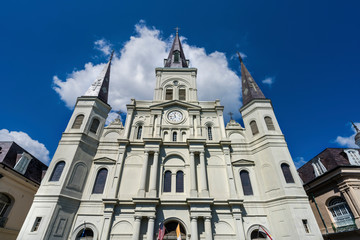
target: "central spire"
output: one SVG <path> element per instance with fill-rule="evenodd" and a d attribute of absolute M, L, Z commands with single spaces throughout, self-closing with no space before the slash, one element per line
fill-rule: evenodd
<path fill-rule="evenodd" d="M 180 37 L 179 39 L 178 29 L 180 28 L 176 28 L 176 35 L 172 45 L 172 47 L 170 51 L 167 59 L 165 59 L 165 62 L 164 67 L 177 68 L 188 68 L 188 61 L 185 57 L 181 44 Z"/>

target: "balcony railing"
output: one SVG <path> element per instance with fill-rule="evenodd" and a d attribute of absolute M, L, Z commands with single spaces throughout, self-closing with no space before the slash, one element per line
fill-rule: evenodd
<path fill-rule="evenodd" d="M 358 229 L 356 225 L 354 220 L 350 221 L 352 222 L 347 222 L 345 225 L 344 222 L 340 222 L 332 223 L 332 227 L 335 233 L 341 232 L 345 232 L 352 231 Z M 338 227 L 335 226 L 337 225 Z"/>

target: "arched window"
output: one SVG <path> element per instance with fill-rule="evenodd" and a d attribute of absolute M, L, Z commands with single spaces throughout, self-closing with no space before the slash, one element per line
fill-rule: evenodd
<path fill-rule="evenodd" d="M 84 115 L 81 114 L 76 117 L 74 122 L 72 126 L 73 129 L 80 129 L 81 126 L 84 118 Z"/>
<path fill-rule="evenodd" d="M 91 132 L 96 134 L 98 127 L 100 123 L 100 122 L 99 120 L 95 118 L 96 119 L 93 119 L 90 129 L 90 133 Z"/>
<path fill-rule="evenodd" d="M 208 140 L 213 140 L 212 130 L 211 126 L 208 126 L 207 130 L 208 134 Z"/>
<path fill-rule="evenodd" d="M 281 163 L 281 167 L 284 177 L 286 181 L 286 183 L 295 183 L 295 182 L 291 173 L 291 172 L 290 168 L 288 164 L 283 163 L 282 165 Z"/>
<path fill-rule="evenodd" d="M 179 100 L 186 100 L 186 90 L 184 89 L 179 89 Z"/>
<path fill-rule="evenodd" d="M 11 204 L 11 199 L 6 195 L 2 193 L 0 193 L 0 218 L 2 218 L 6 216 L 7 211 L 9 208 Z M 0 222 L 0 226 L 2 227 L 4 226 L 1 226 L 1 220 Z"/>
<path fill-rule="evenodd" d="M 259 131 L 255 120 L 251 121 L 250 124 L 251 130 L 253 135 L 255 135 L 259 133 Z"/>
<path fill-rule="evenodd" d="M 246 170 L 242 170 L 240 173 L 240 177 L 241 181 L 244 194 L 245 195 L 253 195 L 253 192 L 250 179 L 249 174 Z"/>
<path fill-rule="evenodd" d="M 165 100 L 172 100 L 173 98 L 173 89 L 166 89 L 166 93 Z"/>
<path fill-rule="evenodd" d="M 162 191 L 167 192 L 171 192 L 171 171 L 166 171 L 164 175 L 164 190 Z"/>
<path fill-rule="evenodd" d="M 177 140 L 177 132 L 173 132 L 173 142 L 176 142 Z"/>
<path fill-rule="evenodd" d="M 89 228 L 85 228 L 81 230 L 80 230 L 76 237 L 76 240 L 92 240 L 94 236 L 94 235 L 93 231 Z"/>
<path fill-rule="evenodd" d="M 184 184 L 183 173 L 182 171 L 178 171 L 176 174 L 176 192 L 184 192 Z"/>
<path fill-rule="evenodd" d="M 337 228 L 347 226 L 355 224 L 354 223 L 353 217 L 345 201 L 340 197 L 336 197 L 329 202 L 328 207 L 328 208 L 331 213 Z"/>
<path fill-rule="evenodd" d="M 258 230 L 257 228 L 256 230 L 252 231 L 251 234 L 251 240 L 254 240 L 267 239 L 267 235 L 263 232 Z"/>
<path fill-rule="evenodd" d="M 137 137 L 137 139 L 141 139 L 142 131 L 142 126 L 138 126 L 137 135 L 136 139 Z"/>
<path fill-rule="evenodd" d="M 98 171 L 94 185 L 92 193 L 95 194 L 102 194 L 104 190 L 105 185 L 108 171 L 107 169 L 103 168 Z"/>
<path fill-rule="evenodd" d="M 264 119 L 268 130 L 275 130 L 275 128 L 272 120 L 271 117 L 265 117 Z"/>
<path fill-rule="evenodd" d="M 59 181 L 60 178 L 65 165 L 65 162 L 63 161 L 61 161 L 57 163 L 53 171 L 49 181 Z"/>

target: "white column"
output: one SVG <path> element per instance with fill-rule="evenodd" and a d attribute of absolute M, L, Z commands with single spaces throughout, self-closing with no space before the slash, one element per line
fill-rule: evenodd
<path fill-rule="evenodd" d="M 201 194 L 199 194 L 203 197 L 208 197 L 209 195 L 209 193 L 207 187 L 206 167 L 205 164 L 205 157 L 204 152 L 200 152 L 200 165 L 201 169 L 200 178 L 200 184 Z"/>
<path fill-rule="evenodd" d="M 133 217 L 135 218 L 134 228 L 132 240 L 139 240 L 140 231 L 141 223 L 141 216 L 137 216 Z"/>
<path fill-rule="evenodd" d="M 230 156 L 230 151 L 228 146 L 224 146 L 223 149 L 225 160 L 227 172 L 228 178 L 229 187 L 230 195 L 231 198 L 236 198 L 236 191 L 234 178 L 232 166 Z"/>
<path fill-rule="evenodd" d="M 211 240 L 213 239 L 212 232 L 211 221 L 211 217 L 205 217 L 205 221 L 204 224 L 206 236 L 206 240 Z"/>
<path fill-rule="evenodd" d="M 162 114 L 159 114 L 156 120 L 157 121 L 156 126 L 156 137 L 160 137 L 161 127 L 160 128 L 162 118 Z"/>
<path fill-rule="evenodd" d="M 197 197 L 196 184 L 196 170 L 194 152 L 190 152 L 190 170 L 191 174 L 190 175 L 190 196 L 193 197 Z"/>
<path fill-rule="evenodd" d="M 241 240 L 245 240 L 245 235 L 242 219 L 242 215 L 241 213 L 232 214 L 234 215 L 234 218 L 236 227 L 237 239 Z"/>
<path fill-rule="evenodd" d="M 138 192 L 138 196 L 141 197 L 145 197 L 145 190 L 147 175 L 148 161 L 149 157 L 149 153 L 147 152 L 145 152 L 145 156 L 143 164 L 141 178 L 140 187 Z"/>
<path fill-rule="evenodd" d="M 198 240 L 198 230 L 197 217 L 191 217 L 191 240 Z"/>
<path fill-rule="evenodd" d="M 147 240 L 153 240 L 154 234 L 154 223 L 155 217 L 151 216 L 148 219 L 147 237 Z"/>
<path fill-rule="evenodd" d="M 197 125 L 197 131 L 196 129 L 197 133 L 197 136 L 202 136 L 202 132 L 201 129 L 202 131 L 201 124 L 200 113 L 198 113 L 196 117 L 196 123 L 197 121 L 196 127 Z"/>
<path fill-rule="evenodd" d="M 151 169 L 150 176 L 151 180 L 150 178 L 150 197 L 156 197 L 157 195 L 157 188 L 156 183 L 157 185 L 158 166 L 159 159 L 158 158 L 158 152 L 154 152 L 153 163 L 153 165 Z"/>

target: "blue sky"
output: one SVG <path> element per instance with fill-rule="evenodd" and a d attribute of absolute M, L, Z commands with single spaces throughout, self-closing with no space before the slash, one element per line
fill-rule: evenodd
<path fill-rule="evenodd" d="M 180 27 L 180 33 L 187 47 L 185 54 L 199 70 L 199 78 L 206 79 L 208 71 L 215 64 L 221 65 L 217 82 L 210 80 L 212 87 L 218 84 L 224 95 L 237 96 L 241 89 L 234 89 L 239 80 L 233 73 L 240 75 L 238 59 L 233 55 L 238 51 L 246 55 L 244 62 L 266 96 L 272 100 L 276 116 L 287 141 L 292 157 L 297 162 L 310 159 L 327 147 L 353 146 L 351 137 L 355 133 L 349 121 L 360 122 L 358 107 L 360 57 L 360 22 L 358 14 L 360 2 L 356 1 L 301 1 L 236 1 L 37 1 L 3 1 L 0 11 L 0 27 L 2 35 L 0 42 L 1 94 L 0 140 L 16 139 L 21 145 L 29 148 L 46 163 L 52 156 L 71 115 L 71 94 L 65 90 L 56 92 L 56 80 L 67 83 L 71 78 L 86 85 L 108 59 L 107 47 L 114 48 L 118 59 L 118 81 L 111 83 L 114 89 L 129 87 L 127 80 L 122 83 L 121 78 L 130 77 L 120 71 L 128 62 L 131 66 L 146 65 L 144 73 L 148 73 L 155 63 L 160 66 L 176 26 Z M 120 110 L 130 98 L 120 90 L 113 90 L 113 102 Z M 225 99 L 222 103 L 230 110 L 242 107 L 238 99 Z M 149 76 L 135 78 L 140 83 L 145 83 L 147 87 L 156 85 L 153 73 Z M 134 90 L 135 95 L 144 94 L 144 98 L 151 99 L 152 91 Z M 84 91 L 80 86 L 72 95 Z M 116 101 L 115 96 L 121 96 L 122 101 Z M 156 53 L 160 56 L 150 56 Z"/>

